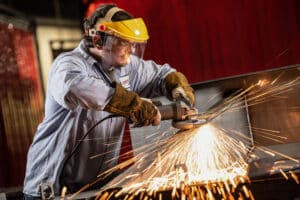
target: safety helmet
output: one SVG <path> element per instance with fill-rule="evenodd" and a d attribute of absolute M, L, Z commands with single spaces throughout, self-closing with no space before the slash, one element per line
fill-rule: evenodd
<path fill-rule="evenodd" d="M 113 36 L 127 41 L 131 43 L 136 47 L 137 45 L 142 46 L 140 45 L 145 45 L 149 37 L 148 33 L 147 28 L 142 18 L 133 18 L 131 14 L 113 4 L 108 4 L 101 6 L 97 9 L 86 19 L 84 24 L 86 40 L 91 42 L 89 46 L 93 46 L 96 44 L 91 44 L 93 37 L 100 37 L 96 46 L 101 46 L 105 45 L 106 37 L 109 36 Z M 140 51 L 141 47 L 138 47 L 139 51 Z"/>

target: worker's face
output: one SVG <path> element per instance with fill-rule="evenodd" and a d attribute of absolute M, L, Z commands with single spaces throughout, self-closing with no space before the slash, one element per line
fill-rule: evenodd
<path fill-rule="evenodd" d="M 102 57 L 101 59 L 111 66 L 120 67 L 127 65 L 130 61 L 130 59 L 132 44 L 129 42 L 125 40 L 112 36 L 107 36 L 105 43 L 102 50 L 103 50 Z"/>
<path fill-rule="evenodd" d="M 117 67 L 121 67 L 127 65 L 130 61 L 130 55 L 133 54 L 137 55 L 137 56 L 141 57 L 144 51 L 145 45 L 145 44 L 132 43 L 123 39 L 113 36 L 107 36 L 105 43 L 103 46 L 101 59 L 107 63 L 109 65 Z"/>

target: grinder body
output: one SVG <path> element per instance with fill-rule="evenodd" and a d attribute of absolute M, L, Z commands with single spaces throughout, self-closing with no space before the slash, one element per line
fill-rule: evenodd
<path fill-rule="evenodd" d="M 190 107 L 184 103 L 184 102 L 179 100 L 170 104 L 157 106 L 158 109 L 161 115 L 161 120 L 172 120 L 172 126 L 181 130 L 186 130 L 199 127 L 207 122 L 205 118 L 199 118 L 198 111 L 197 109 Z"/>

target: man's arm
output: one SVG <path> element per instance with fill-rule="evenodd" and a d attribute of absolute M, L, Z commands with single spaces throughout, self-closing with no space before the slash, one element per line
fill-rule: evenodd
<path fill-rule="evenodd" d="M 54 62 L 51 73 L 49 77 L 49 86 L 50 93 L 59 104 L 64 107 L 68 109 L 74 109 L 78 106 L 88 109 L 103 110 L 106 105 L 112 97 L 114 89 L 108 86 L 104 83 L 102 79 L 97 79 L 89 76 L 83 63 L 79 58 L 71 56 L 67 56 L 58 59 Z"/>

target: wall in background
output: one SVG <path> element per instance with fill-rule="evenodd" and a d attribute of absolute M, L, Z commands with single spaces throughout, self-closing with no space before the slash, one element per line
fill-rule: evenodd
<path fill-rule="evenodd" d="M 42 121 L 44 114 L 44 109 L 43 86 L 46 88 L 47 77 L 54 57 L 54 51 L 62 51 L 73 48 L 77 45 L 82 35 L 80 28 L 76 24 L 71 26 L 65 20 L 58 20 L 59 22 L 53 24 L 53 20 L 36 23 L 33 22 L 18 13 L 10 13 L 4 12 L 0 14 L 0 108 L 0 194 L 3 188 L 9 188 L 23 186 L 28 148 L 32 141 L 38 125 Z M 54 43 L 58 41 L 60 44 L 64 43 L 63 47 Z M 65 40 L 71 40 L 72 42 L 66 45 Z M 44 86 L 42 81 L 44 79 Z"/>
<path fill-rule="evenodd" d="M 43 113 L 43 98 L 39 73 L 34 34 L 29 30 L 16 26 L 18 23 L 4 23 L 0 22 L 0 98 L 0 163 L 0 188 L 5 187 L 18 186 L 22 184 L 24 177 L 26 160 L 28 147 L 31 143 L 34 133 L 38 124 L 42 119 Z"/>
<path fill-rule="evenodd" d="M 59 26 L 56 24 L 43 24 L 36 27 L 36 34 L 38 45 L 38 52 L 40 60 L 41 73 L 43 84 L 44 91 L 46 91 L 48 78 L 52 63 L 55 56 L 53 54 L 53 49 L 60 48 L 58 49 L 67 50 L 72 49 L 76 47 L 82 37 L 82 32 L 79 27 L 75 26 Z M 68 46 L 65 44 L 68 43 L 63 41 L 72 41 L 67 44 Z M 54 41 L 59 46 L 54 45 Z"/>

